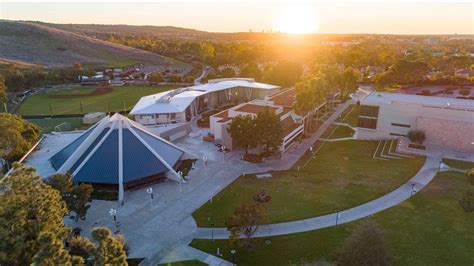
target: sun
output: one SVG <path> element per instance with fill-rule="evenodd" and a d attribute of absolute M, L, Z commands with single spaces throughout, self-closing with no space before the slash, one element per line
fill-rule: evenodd
<path fill-rule="evenodd" d="M 294 5 L 286 7 L 282 10 L 282 14 L 278 18 L 275 23 L 274 29 L 277 31 L 294 34 L 307 34 L 314 33 L 318 31 L 318 20 L 317 16 L 310 6 Z"/>

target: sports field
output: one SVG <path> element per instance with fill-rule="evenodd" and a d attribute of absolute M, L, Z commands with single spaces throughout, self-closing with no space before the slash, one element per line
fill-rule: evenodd
<path fill-rule="evenodd" d="M 163 86 L 130 86 L 112 87 L 112 90 L 102 91 L 95 87 L 61 89 L 54 92 L 38 94 L 28 97 L 22 105 L 20 111 L 20 115 L 42 115 L 77 114 L 95 112 L 102 112 L 130 110 L 142 96 L 150 95 L 156 93 L 166 91 L 177 87 L 173 85 L 165 85 Z"/>

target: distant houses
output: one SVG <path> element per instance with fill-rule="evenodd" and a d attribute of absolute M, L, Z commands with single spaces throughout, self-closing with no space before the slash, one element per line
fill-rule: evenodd
<path fill-rule="evenodd" d="M 98 75 L 90 77 L 86 76 L 81 76 L 80 78 L 80 82 L 82 86 L 105 86 L 110 84 L 111 82 L 109 77 L 102 75 Z"/>

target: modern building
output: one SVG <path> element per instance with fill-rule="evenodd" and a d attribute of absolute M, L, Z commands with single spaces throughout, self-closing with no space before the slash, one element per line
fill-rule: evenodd
<path fill-rule="evenodd" d="M 292 108 L 291 103 L 293 102 L 294 94 L 294 89 L 289 89 L 269 96 L 264 100 L 254 100 L 247 103 L 243 103 L 218 113 L 210 116 L 210 133 L 216 141 L 221 142 L 226 148 L 233 149 L 236 145 L 227 129 L 232 121 L 232 119 L 238 116 L 244 116 L 249 115 L 255 117 L 257 114 L 266 110 L 273 112 L 279 116 L 282 123 L 282 131 L 283 140 L 280 146 L 280 151 L 285 151 L 304 133 L 304 126 L 302 117 L 296 114 Z"/>
<path fill-rule="evenodd" d="M 359 116 L 357 137 L 360 139 L 377 139 L 403 137 L 407 135 L 410 130 L 418 129 L 424 131 L 426 135 L 426 142 L 458 151 L 465 152 L 474 152 L 474 100 L 427 96 L 413 95 L 390 93 L 371 92 L 360 100 L 361 107 Z"/>
<path fill-rule="evenodd" d="M 94 185 L 107 188 L 118 189 L 119 195 L 119 201 L 123 203 L 124 190 L 131 188 L 138 187 L 167 178 L 181 182 L 182 178 L 177 172 L 181 162 L 188 159 L 198 159 L 196 157 L 173 144 L 157 136 L 141 125 L 119 114 L 107 116 L 94 125 L 50 158 L 51 163 L 57 173 L 71 172 L 74 182 L 85 183 L 90 183 Z"/>
<path fill-rule="evenodd" d="M 190 121 L 193 117 L 205 110 L 212 109 L 216 107 L 234 103 L 235 104 L 245 102 L 256 99 L 263 99 L 268 95 L 275 93 L 281 87 L 257 82 L 253 79 L 241 78 L 233 78 L 231 79 L 220 79 L 210 80 L 205 84 L 182 88 L 143 97 L 139 101 L 134 107 L 130 113 L 135 116 L 135 121 L 145 125 L 177 123 Z"/>

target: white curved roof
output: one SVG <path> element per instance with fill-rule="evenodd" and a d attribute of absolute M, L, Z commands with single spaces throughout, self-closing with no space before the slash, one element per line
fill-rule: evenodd
<path fill-rule="evenodd" d="M 139 100 L 130 113 L 134 115 L 140 114 L 173 113 L 184 112 L 189 105 L 193 102 L 196 97 L 212 92 L 224 90 L 239 87 L 261 89 L 265 89 L 269 90 L 279 88 L 279 86 L 256 82 L 252 79 L 234 78 L 236 79 L 223 79 L 209 80 L 209 83 L 182 88 L 143 97 Z"/>

